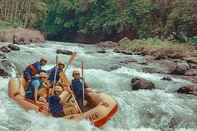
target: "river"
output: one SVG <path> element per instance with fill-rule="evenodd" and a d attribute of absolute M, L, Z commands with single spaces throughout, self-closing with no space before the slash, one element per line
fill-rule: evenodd
<path fill-rule="evenodd" d="M 75 43 L 46 42 L 46 44 L 38 45 L 20 45 L 21 50 L 7 54 L 8 59 L 15 65 L 15 69 L 12 73 L 14 77 L 18 77 L 26 65 L 36 61 L 43 57 L 49 59 L 49 65 L 51 66 L 55 65 L 56 49 L 68 49 L 77 52 L 78 55 L 73 66 L 68 68 L 67 73 L 70 79 L 73 68 L 80 67 L 81 61 L 84 61 L 85 71 L 85 79 L 95 89 L 106 92 L 114 98 L 118 102 L 119 110 L 117 114 L 102 128 L 97 128 L 91 125 L 88 121 L 84 120 L 80 122 L 66 121 L 61 118 L 57 119 L 50 117 L 46 117 L 41 114 L 31 111 L 26 112 L 7 96 L 7 91 L 9 78 L 0 78 L 1 85 L 0 88 L 0 131 L 197 131 L 197 97 L 189 95 L 181 95 L 176 93 L 175 90 L 190 82 L 180 79 L 173 78 L 173 81 L 162 81 L 163 74 L 151 74 L 142 72 L 139 67 L 137 67 L 120 64 L 121 61 L 132 59 L 143 60 L 143 57 L 135 55 L 131 56 L 115 53 L 109 49 L 104 54 L 96 52 L 100 49 L 93 45 L 86 45 Z M 156 86 L 155 90 L 148 91 L 146 90 L 132 91 L 130 85 L 130 80 L 135 77 L 141 77 L 152 81 Z M 66 55 L 58 55 L 59 59 L 66 63 L 69 57 Z"/>

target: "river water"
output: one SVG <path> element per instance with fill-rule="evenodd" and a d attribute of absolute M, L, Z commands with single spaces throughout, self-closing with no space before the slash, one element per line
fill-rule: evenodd
<path fill-rule="evenodd" d="M 92 45 L 86 45 L 74 43 L 48 42 L 45 44 L 39 45 L 20 45 L 21 51 L 16 52 L 12 52 L 6 55 L 9 59 L 16 67 L 14 73 L 12 71 L 13 77 L 20 76 L 21 71 L 25 68 L 26 65 L 36 61 L 43 57 L 49 59 L 49 65 L 53 66 L 55 63 L 56 49 L 68 49 L 77 52 L 78 55 L 73 66 L 68 68 L 67 73 L 71 79 L 70 75 L 74 67 L 75 68 L 80 67 L 81 61 L 84 61 L 85 69 L 85 79 L 95 89 L 106 92 L 114 98 L 119 103 L 119 111 L 103 128 L 97 128 L 91 125 L 88 121 L 84 120 L 77 123 L 73 121 L 66 121 L 61 118 L 57 119 L 50 117 L 46 117 L 41 114 L 31 111 L 26 112 L 7 96 L 7 90 L 9 78 L 0 78 L 1 85 L 0 88 L 0 131 L 197 131 L 197 97 L 188 95 L 180 95 L 174 92 L 175 90 L 184 85 L 190 83 L 184 80 L 173 78 L 173 81 L 162 81 L 163 74 L 151 74 L 142 72 L 139 67 L 130 67 L 119 62 L 122 61 L 131 59 L 142 60 L 143 62 L 143 57 L 139 56 L 130 56 L 114 53 L 110 49 L 104 54 L 97 53 L 98 48 Z M 130 80 L 134 77 L 141 77 L 152 81 L 156 85 L 156 89 L 151 91 L 140 90 L 138 91 L 132 91 L 130 85 Z M 60 60 L 66 63 L 69 57 L 65 55 L 58 55 Z"/>

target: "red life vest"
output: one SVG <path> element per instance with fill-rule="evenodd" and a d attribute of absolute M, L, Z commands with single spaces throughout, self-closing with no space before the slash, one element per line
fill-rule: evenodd
<path fill-rule="evenodd" d="M 32 65 L 28 65 L 28 68 L 30 68 L 33 76 L 37 74 L 38 73 L 35 67 L 31 64 Z"/>

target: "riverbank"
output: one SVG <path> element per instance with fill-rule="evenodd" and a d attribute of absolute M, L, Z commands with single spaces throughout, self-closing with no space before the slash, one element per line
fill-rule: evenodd
<path fill-rule="evenodd" d="M 144 61 L 142 62 L 137 61 L 133 60 L 127 61 L 122 61 L 122 63 L 124 63 L 128 65 L 134 65 L 143 68 L 143 72 L 164 74 L 175 77 L 180 78 L 191 81 L 191 85 L 186 86 L 182 88 L 182 93 L 191 94 L 197 95 L 197 51 L 196 47 L 195 47 L 188 43 L 181 43 L 164 40 L 166 41 L 162 41 L 158 39 L 137 40 L 132 40 L 132 41 L 127 38 L 125 38 L 116 43 L 105 42 L 98 44 L 99 47 L 106 48 L 112 48 L 114 52 L 118 53 L 122 53 L 126 55 L 139 55 L 144 57 Z M 171 78 L 169 77 L 165 77 L 162 79 L 167 80 L 171 80 Z"/>

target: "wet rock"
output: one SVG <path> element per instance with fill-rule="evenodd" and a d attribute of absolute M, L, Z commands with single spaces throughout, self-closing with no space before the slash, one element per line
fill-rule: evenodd
<path fill-rule="evenodd" d="M 187 71 L 186 71 L 184 75 L 187 76 L 197 76 L 197 70 L 195 69 L 191 69 Z"/>
<path fill-rule="evenodd" d="M 197 69 L 197 64 L 189 63 L 191 64 L 189 64 L 192 69 Z"/>
<path fill-rule="evenodd" d="M 187 62 L 197 64 L 197 57 L 187 57 L 189 58 L 185 58 L 185 59 Z"/>
<path fill-rule="evenodd" d="M 6 59 L 7 58 L 4 53 L 0 52 L 0 59 Z"/>
<path fill-rule="evenodd" d="M 9 53 L 11 51 L 8 47 L 4 46 L 0 48 L 0 51 L 5 53 Z"/>
<path fill-rule="evenodd" d="M 127 64 L 131 63 L 135 63 L 139 62 L 135 59 L 130 59 L 128 60 L 120 61 L 121 64 Z"/>
<path fill-rule="evenodd" d="M 155 68 L 149 67 L 144 67 L 143 70 L 143 72 L 148 73 L 162 73 L 160 71 Z"/>
<path fill-rule="evenodd" d="M 1 69 L 0 70 L 0 76 L 7 77 L 9 75 L 5 70 Z"/>
<path fill-rule="evenodd" d="M 178 93 L 188 94 L 197 95 L 197 84 L 192 84 L 194 85 L 190 85 L 182 87 L 181 88 L 177 90 L 177 94 Z"/>
<path fill-rule="evenodd" d="M 133 55 L 133 53 L 131 51 L 123 50 L 122 49 L 121 53 L 127 55 Z"/>
<path fill-rule="evenodd" d="M 172 81 L 172 78 L 170 76 L 166 76 L 164 77 L 160 80 L 171 81 Z"/>
<path fill-rule="evenodd" d="M 192 82 L 193 83 L 197 83 L 197 76 L 182 76 L 181 78 Z"/>
<path fill-rule="evenodd" d="M 148 55 L 144 56 L 144 59 L 148 62 L 152 62 L 155 58 L 155 57 Z"/>
<path fill-rule="evenodd" d="M 176 52 L 168 54 L 168 58 L 177 59 L 182 59 L 185 55 L 186 57 L 186 54 Z"/>
<path fill-rule="evenodd" d="M 112 51 L 116 53 L 121 53 L 121 50 L 117 48 L 116 48 Z"/>
<path fill-rule="evenodd" d="M 138 77 L 134 78 L 131 80 L 131 84 L 132 90 L 147 89 L 148 89 L 150 90 L 155 89 L 155 85 L 150 81 L 146 80 L 142 78 L 136 78 Z"/>
<path fill-rule="evenodd" d="M 118 43 L 111 41 L 107 41 L 103 42 L 99 42 L 97 45 L 98 47 L 105 48 L 113 48 L 117 46 L 118 44 Z"/>
<path fill-rule="evenodd" d="M 116 65 L 112 66 L 111 65 L 110 70 L 115 70 L 121 67 L 122 66 Z"/>
<path fill-rule="evenodd" d="M 72 55 L 74 53 L 72 51 L 63 49 L 58 49 L 57 48 L 56 53 L 59 54 Z"/>
<path fill-rule="evenodd" d="M 119 41 L 118 43 L 119 47 L 121 44 L 127 44 L 131 43 L 131 40 L 129 38 L 125 37 Z"/>
<path fill-rule="evenodd" d="M 14 51 L 19 51 L 21 49 L 19 47 L 13 44 L 9 44 L 8 47 L 9 48 Z"/>
<path fill-rule="evenodd" d="M 106 53 L 106 50 L 102 49 L 103 50 L 98 50 L 97 53 L 104 53 L 102 54 Z"/>
<path fill-rule="evenodd" d="M 153 53 L 153 55 L 156 61 L 157 60 L 166 59 L 168 57 L 159 51 L 155 52 L 157 53 Z"/>
<path fill-rule="evenodd" d="M 175 62 L 168 60 L 161 60 L 157 62 L 161 65 L 162 69 L 163 67 L 165 71 L 164 72 L 168 74 L 172 74 L 172 71 L 173 73 L 176 69 L 177 65 Z"/>
<path fill-rule="evenodd" d="M 133 55 L 133 52 L 127 50 L 123 50 L 116 48 L 112 51 L 116 53 L 121 53 L 127 55 Z"/>
<path fill-rule="evenodd" d="M 179 75 L 183 75 L 187 72 L 185 71 L 188 71 L 190 68 L 189 64 L 185 63 L 177 63 L 176 68 L 172 73 L 175 74 Z"/>

